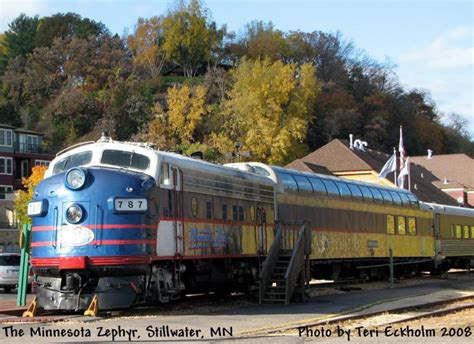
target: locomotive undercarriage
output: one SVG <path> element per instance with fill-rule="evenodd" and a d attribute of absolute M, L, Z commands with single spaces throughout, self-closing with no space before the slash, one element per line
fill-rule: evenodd
<path fill-rule="evenodd" d="M 235 291 L 248 291 L 255 285 L 258 277 L 258 259 L 240 260 L 224 259 L 219 261 L 210 260 L 178 261 L 159 262 L 148 266 L 110 267 L 92 268 L 85 270 L 60 270 L 53 268 L 35 268 L 37 304 L 45 310 L 57 310 L 72 311 L 83 310 L 87 308 L 96 294 L 99 309 L 106 310 L 129 308 L 134 305 L 151 302 L 155 304 L 166 303 L 181 298 L 185 293 L 203 293 L 208 292 L 229 293 Z"/>

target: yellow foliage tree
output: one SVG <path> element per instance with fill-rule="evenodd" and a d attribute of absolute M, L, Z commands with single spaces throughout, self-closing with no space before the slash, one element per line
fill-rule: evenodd
<path fill-rule="evenodd" d="M 27 208 L 29 203 L 33 197 L 34 190 L 37 185 L 43 178 L 45 172 L 47 168 L 44 166 L 34 166 L 32 169 L 32 173 L 30 177 L 26 178 L 22 178 L 22 183 L 26 190 L 26 191 L 21 190 L 19 191 L 15 201 L 15 206 L 16 216 L 18 221 L 20 225 L 27 224 L 31 224 L 31 218 L 27 214 Z"/>
<path fill-rule="evenodd" d="M 168 123 L 171 130 L 178 140 L 178 142 L 193 142 L 193 135 L 195 132 L 203 117 L 207 114 L 206 99 L 206 88 L 199 85 L 192 88 L 186 84 L 181 87 L 173 87 L 168 90 L 168 104 L 169 108 L 168 113 Z"/>
<path fill-rule="evenodd" d="M 165 52 L 162 45 L 164 37 L 163 28 L 163 17 L 155 16 L 149 19 L 139 18 L 137 22 L 134 34 L 128 36 L 128 46 L 134 55 L 133 60 L 136 65 L 142 66 L 148 70 L 153 78 L 160 75 L 162 69 L 165 62 L 166 53 Z"/>
<path fill-rule="evenodd" d="M 309 119 L 309 112 L 319 89 L 315 75 L 315 68 L 310 64 L 304 64 L 300 66 L 293 64 L 285 64 L 280 61 L 272 62 L 268 59 L 252 61 L 244 59 L 232 73 L 234 84 L 228 95 L 228 99 L 223 103 L 223 114 L 225 118 L 225 123 L 222 134 L 213 136 L 216 147 L 229 146 L 230 142 L 240 141 L 243 145 L 242 149 L 252 151 L 252 160 L 278 164 L 284 164 L 301 156 L 307 151 L 304 143 Z"/>
<path fill-rule="evenodd" d="M 208 111 L 206 103 L 206 88 L 200 85 L 192 87 L 186 84 L 179 87 L 175 86 L 168 89 L 167 96 L 168 109 L 166 112 L 158 102 L 153 109 L 154 119 L 148 124 L 146 133 L 136 138 L 137 139 L 153 143 L 161 150 L 171 150 L 182 149 L 193 144 L 200 144 L 195 138 L 197 134 L 198 128 L 202 123 L 203 117 L 207 115 Z"/>

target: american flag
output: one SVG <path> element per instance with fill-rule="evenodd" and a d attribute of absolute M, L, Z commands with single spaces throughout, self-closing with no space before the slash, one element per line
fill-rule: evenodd
<path fill-rule="evenodd" d="M 400 131 L 399 148 L 398 148 L 400 155 L 400 166 L 399 168 L 400 172 L 404 170 L 407 158 L 406 155 L 405 149 L 403 143 L 402 126 L 400 126 Z M 398 186 L 402 188 L 404 188 L 404 175 L 403 178 L 401 173 L 400 175 L 400 181 Z"/>

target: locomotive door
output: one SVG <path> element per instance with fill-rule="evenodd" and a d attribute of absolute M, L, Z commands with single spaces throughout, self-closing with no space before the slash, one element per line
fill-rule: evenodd
<path fill-rule="evenodd" d="M 184 203 L 183 198 L 183 176 L 182 171 L 175 167 L 171 167 L 172 172 L 173 186 L 173 224 L 175 236 L 175 256 L 184 256 L 184 214 L 183 207 Z"/>
<path fill-rule="evenodd" d="M 264 208 L 263 207 L 257 206 L 256 213 L 256 236 L 257 248 L 257 252 L 262 255 L 266 254 L 267 250 L 266 239 L 266 213 Z"/>

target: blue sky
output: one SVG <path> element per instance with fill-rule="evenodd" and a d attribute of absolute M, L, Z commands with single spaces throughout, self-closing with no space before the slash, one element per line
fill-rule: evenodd
<path fill-rule="evenodd" d="M 297 30 L 309 32 L 317 30 L 333 33 L 340 32 L 344 38 L 353 42 L 357 48 L 362 49 L 371 57 L 381 62 L 389 61 L 396 66 L 395 71 L 405 89 L 421 89 L 429 91 L 440 112 L 446 114 L 455 112 L 468 119 L 470 133 L 474 138 L 474 1 L 470 0 L 377 0 L 206 0 L 206 4 L 214 20 L 220 25 L 227 24 L 228 28 L 238 34 L 242 32 L 245 24 L 253 20 L 272 21 L 276 28 L 284 31 Z M 102 22 L 113 32 L 122 35 L 128 29 L 131 33 L 138 17 L 148 17 L 164 13 L 174 1 L 128 0 L 0 0 L 0 32 L 8 30 L 8 23 L 20 14 L 47 16 L 59 12 L 75 12 L 83 16 Z"/>

